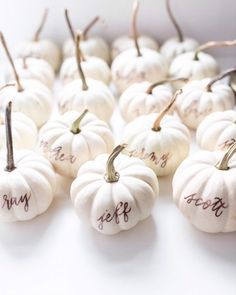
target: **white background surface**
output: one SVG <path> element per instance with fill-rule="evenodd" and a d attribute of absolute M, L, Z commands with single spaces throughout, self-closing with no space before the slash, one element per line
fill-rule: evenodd
<path fill-rule="evenodd" d="M 30 222 L 10 224 L 0 224 L 0 295 L 58 295 L 97 294 L 107 295 L 130 294 L 167 295 L 171 294 L 192 295 L 221 294 L 236 295 L 236 233 L 214 235 L 202 233 L 194 229 L 184 218 L 173 203 L 171 197 L 171 177 L 160 179 L 160 195 L 152 216 L 131 230 L 114 236 L 104 236 L 81 224 L 74 212 L 69 198 L 59 194 L 47 213 Z M 62 9 L 67 6 L 73 13 L 76 24 L 85 24 L 87 18 L 101 12 L 112 26 L 103 31 L 108 36 L 112 36 L 114 30 L 118 33 L 125 30 L 127 18 L 132 1 L 81 1 L 26 1 L 0 0 L 0 21 L 2 29 L 12 44 L 31 35 L 33 25 L 40 16 L 41 10 L 46 6 L 53 8 L 47 28 L 47 34 L 54 37 L 59 41 L 68 34 L 64 24 Z M 209 39 L 230 39 L 236 36 L 235 0 L 205 0 L 187 1 L 175 0 L 176 13 L 182 15 L 181 21 L 186 27 L 185 31 L 193 34 L 202 41 Z M 147 31 L 152 32 L 161 39 L 172 34 L 172 28 L 167 19 L 165 13 L 160 10 L 164 1 L 142 1 L 143 10 L 140 25 Z M 117 134 L 122 130 L 117 113 L 112 122 Z M 232 65 L 233 50 L 227 50 L 229 56 L 223 60 L 224 66 Z M 219 56 L 226 51 L 220 50 Z M 76 14 L 82 18 L 76 20 Z M 192 151 L 196 149 L 193 144 Z"/>

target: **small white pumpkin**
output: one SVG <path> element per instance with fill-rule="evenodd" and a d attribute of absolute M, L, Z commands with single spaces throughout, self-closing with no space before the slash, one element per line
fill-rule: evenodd
<path fill-rule="evenodd" d="M 112 149 L 114 143 L 112 133 L 107 124 L 92 114 L 88 113 L 86 109 L 82 114 L 75 111 L 70 111 L 59 117 L 48 121 L 41 129 L 39 135 L 39 150 L 52 164 L 57 172 L 62 175 L 69 177 L 76 177 L 79 167 L 87 161 L 93 159 L 100 154 L 110 152 Z"/>
<path fill-rule="evenodd" d="M 119 105 L 122 116 L 127 123 L 133 120 L 142 115 L 145 115 L 151 113 L 160 112 L 168 103 L 171 99 L 173 95 L 172 86 L 167 83 L 172 81 L 170 80 L 164 80 L 156 83 L 144 82 L 136 83 L 132 85 L 125 90 L 121 96 L 119 101 Z M 176 79 L 173 80 L 176 81 Z"/>
<path fill-rule="evenodd" d="M 158 114 L 156 113 L 140 116 L 126 126 L 124 130 L 123 139 L 128 145 L 128 154 L 131 156 L 137 157 L 141 159 L 155 172 L 157 176 L 165 176 L 174 172 L 179 165 L 187 156 L 189 152 L 190 142 L 191 139 L 190 134 L 186 126 L 181 123 L 176 117 L 166 114 L 172 106 L 177 96 L 181 91 L 177 91 L 170 103 Z"/>
<path fill-rule="evenodd" d="M 130 36 L 125 36 L 125 35 L 119 37 L 112 42 L 111 48 L 111 52 L 112 60 L 113 60 L 121 53 L 128 49 L 134 48 L 135 46 L 133 38 Z M 146 48 L 151 49 L 155 51 L 158 51 L 159 47 L 159 45 L 155 39 L 149 36 L 145 35 L 140 35 L 142 36 L 138 36 L 138 41 L 140 48 Z"/>
<path fill-rule="evenodd" d="M 130 158 L 125 155 L 118 155 L 125 146 L 117 146 L 110 155 L 104 154 L 97 157 L 94 161 L 90 161 L 84 164 L 79 170 L 77 177 L 72 184 L 71 189 L 71 197 L 75 210 L 79 217 L 84 223 L 89 225 L 101 233 L 110 235 L 132 228 L 140 221 L 144 220 L 150 215 L 159 192 L 158 180 L 152 170 L 146 166 L 142 161 L 136 158 Z"/>
<path fill-rule="evenodd" d="M 36 145 L 38 132 L 37 128 L 34 122 L 28 117 L 22 113 L 20 112 L 13 112 L 12 115 L 12 133 L 14 148 L 17 149 L 34 149 L 35 145 Z M 4 149 L 6 146 L 6 138 L 5 125 L 5 121 L 4 117 L 0 114 L 0 150 Z"/>
<path fill-rule="evenodd" d="M 137 28 L 133 25 L 133 40 L 135 48 L 128 49 L 117 56 L 114 60 L 111 67 L 112 77 L 115 86 L 118 92 L 121 93 L 125 90 L 131 85 L 137 82 L 141 82 L 145 81 L 152 82 L 157 82 L 165 79 L 167 75 L 168 71 L 168 67 L 167 62 L 163 56 L 157 52 L 151 49 L 145 48 L 140 48 L 138 41 L 138 37 Z M 138 8 L 139 7 L 138 2 L 135 2 L 133 9 L 133 20 L 134 24 L 137 16 Z"/>
<path fill-rule="evenodd" d="M 202 151 L 188 158 L 179 166 L 173 179 L 173 197 L 175 202 L 181 211 L 195 227 L 202 231 L 212 233 L 236 231 L 236 184 L 235 180 L 236 170 L 236 159 L 235 155 L 236 149 L 236 144 L 233 144 L 225 154 L 221 151 L 209 152 L 211 151 Z"/>
<path fill-rule="evenodd" d="M 169 39 L 161 46 L 160 53 L 170 62 L 177 56 L 183 53 L 196 50 L 199 46 L 198 42 L 196 40 L 184 36 L 180 27 L 175 19 L 175 18 L 171 10 L 169 0 L 166 0 L 166 9 L 169 16 L 177 32 L 177 37 L 171 38 Z"/>
<path fill-rule="evenodd" d="M 37 127 L 41 127 L 49 118 L 51 114 L 53 106 L 53 102 L 52 93 L 49 88 L 40 82 L 36 80 L 28 80 L 24 79 L 20 80 L 19 76 L 16 70 L 13 60 L 9 51 L 4 37 L 0 31 L 0 38 L 8 59 L 13 71 L 16 80 L 1 87 L 0 88 L 0 112 L 4 111 L 10 100 L 13 102 L 13 110 L 19 112 L 23 113 L 34 121 Z"/>
<path fill-rule="evenodd" d="M 76 54 L 78 70 L 81 79 L 76 80 L 71 82 L 64 87 L 60 96 L 58 104 L 60 113 L 63 113 L 69 110 L 76 110 L 80 112 L 87 108 L 91 113 L 93 113 L 99 118 L 107 122 L 109 121 L 113 111 L 115 103 L 115 99 L 113 95 L 107 86 L 103 82 L 96 80 L 90 79 L 86 79 L 81 65 L 81 55 L 79 45 L 80 41 L 80 37 L 78 34 L 76 43 L 77 49 L 77 56 Z"/>
<path fill-rule="evenodd" d="M 59 68 L 61 63 L 61 52 L 59 48 L 55 43 L 48 39 L 39 39 L 40 34 L 43 28 L 47 18 L 48 10 L 45 10 L 45 12 L 43 16 L 42 21 L 39 27 L 34 36 L 33 40 L 24 41 L 18 44 L 16 49 L 17 55 L 18 58 L 31 57 L 38 58 L 46 60 L 52 67 L 54 71 L 58 71 Z"/>
<path fill-rule="evenodd" d="M 29 220 L 46 211 L 52 202 L 55 188 L 55 173 L 50 163 L 43 157 L 32 151 L 27 150 L 15 151 L 13 156 L 13 148 L 11 132 L 11 104 L 10 102 L 6 110 L 7 150 L 7 161 L 6 159 L 6 151 L 0 153 L 0 220 L 7 222 L 22 221 Z"/>
<path fill-rule="evenodd" d="M 16 70 L 19 75 L 22 79 L 34 79 L 39 81 L 48 87 L 51 88 L 53 87 L 55 76 L 54 72 L 50 64 L 46 61 L 42 59 L 29 57 L 25 57 L 23 58 L 17 58 L 14 62 Z M 6 70 L 5 76 L 5 80 L 7 83 L 15 79 L 14 72 L 10 66 Z"/>
<path fill-rule="evenodd" d="M 83 58 L 81 62 L 81 66 L 83 69 L 85 76 L 92 79 L 101 81 L 106 84 L 109 85 L 111 80 L 111 72 L 109 67 L 105 61 L 100 58 L 92 56 L 83 56 Z M 65 59 L 63 63 L 60 70 L 60 79 L 63 84 L 67 84 L 79 78 L 77 60 L 76 62 L 76 57 L 72 57 Z"/>
<path fill-rule="evenodd" d="M 203 149 L 211 151 L 218 150 L 225 150 L 229 148 L 233 144 L 236 142 L 236 110 L 229 110 L 222 112 L 215 112 L 207 116 L 200 124 L 197 129 L 196 138 L 198 145 Z"/>
<path fill-rule="evenodd" d="M 201 79 L 213 77 L 219 73 L 220 69 L 219 65 L 215 58 L 210 55 L 203 52 L 204 50 L 212 48 L 226 47 L 235 46 L 236 44 L 236 39 L 231 41 L 211 41 L 204 44 L 200 46 L 193 52 L 193 51 L 182 54 L 174 58 L 169 68 L 169 76 L 174 77 L 179 76 L 188 78 L 192 80 L 196 80 Z M 175 88 L 180 88 L 184 85 L 179 82 L 175 84 Z"/>
<path fill-rule="evenodd" d="M 205 117 L 211 113 L 218 111 L 223 111 L 233 109 L 235 105 L 235 99 L 234 94 L 230 86 L 221 82 L 214 83 L 219 80 L 217 79 L 205 79 L 197 81 L 192 81 L 186 84 L 182 89 L 183 90 L 182 94 L 178 96 L 176 103 L 176 109 L 178 114 L 181 119 L 189 128 L 196 129 L 200 123 Z"/>
<path fill-rule="evenodd" d="M 88 33 L 92 27 L 96 24 L 99 19 L 98 15 L 91 21 L 81 33 L 81 44 L 80 44 L 82 52 L 87 56 L 94 56 L 100 58 L 106 62 L 108 65 L 110 62 L 110 49 L 108 43 L 101 37 L 96 36 L 90 37 L 88 37 Z M 63 58 L 66 59 L 66 58 L 75 56 L 75 46 L 74 41 L 76 36 L 75 35 L 74 29 L 72 27 L 68 14 L 68 10 L 65 10 L 65 16 L 69 29 L 71 36 L 72 37 L 68 39 L 64 42 L 63 49 Z"/>

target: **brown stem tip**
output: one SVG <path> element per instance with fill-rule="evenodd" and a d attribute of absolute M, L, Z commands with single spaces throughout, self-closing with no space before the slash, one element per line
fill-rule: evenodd
<path fill-rule="evenodd" d="M 132 35 L 134 40 L 135 46 L 137 52 L 137 56 L 139 57 L 142 56 L 139 45 L 138 40 L 137 22 L 137 18 L 139 7 L 139 2 L 137 1 L 135 1 L 133 5 L 132 20 Z"/>
<path fill-rule="evenodd" d="M 216 82 L 221 80 L 227 76 L 232 74 L 232 73 L 236 72 L 236 67 L 232 68 L 231 68 L 221 73 L 211 80 L 206 86 L 206 91 L 210 92 L 212 91 L 212 87 Z"/>
<path fill-rule="evenodd" d="M 16 168 L 14 162 L 13 146 L 12 131 L 12 123 L 11 119 L 12 107 L 12 102 L 9 102 L 5 112 L 5 119 L 6 137 L 7 156 L 7 165 L 5 169 L 6 171 L 10 172 L 14 170 Z"/>
<path fill-rule="evenodd" d="M 169 16 L 176 30 L 179 42 L 182 43 L 184 40 L 183 33 L 181 29 L 174 16 L 170 6 L 170 0 L 166 0 L 166 8 Z"/>
<path fill-rule="evenodd" d="M 234 144 L 230 146 L 226 153 L 225 153 L 223 157 L 220 161 L 219 160 L 215 166 L 217 169 L 222 170 L 228 170 L 229 168 L 228 164 L 233 155 L 236 153 L 236 143 L 234 143 Z"/>
<path fill-rule="evenodd" d="M 84 91 L 88 90 L 88 86 L 86 80 L 81 64 L 82 58 L 82 54 L 80 48 L 80 44 L 81 34 L 77 34 L 75 39 L 76 47 L 76 58 L 78 69 L 79 74 L 82 81 L 82 90 Z"/>
<path fill-rule="evenodd" d="M 41 22 L 38 28 L 35 33 L 33 40 L 36 42 L 39 41 L 39 37 L 45 25 L 48 15 L 49 10 L 47 9 L 45 9 Z"/>

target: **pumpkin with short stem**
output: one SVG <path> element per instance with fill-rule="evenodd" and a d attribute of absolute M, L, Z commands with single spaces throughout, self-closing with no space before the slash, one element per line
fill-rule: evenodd
<path fill-rule="evenodd" d="M 90 161 L 84 164 L 79 170 L 77 177 L 72 184 L 71 189 L 71 197 L 75 210 L 79 217 L 84 223 L 89 225 L 101 233 L 111 235 L 134 227 L 138 222 L 143 220 L 150 216 L 152 210 L 159 192 L 158 181 L 153 171 L 149 168 L 140 160 L 136 158 L 131 158 L 125 155 L 119 154 L 125 146 L 121 145 L 115 148 L 110 154 L 103 154 L 97 157 L 94 161 Z"/>
<path fill-rule="evenodd" d="M 227 152 L 217 151 L 212 152 L 208 151 L 201 151 L 188 158 L 180 165 L 175 174 L 173 180 L 173 198 L 178 207 L 184 215 L 196 228 L 202 231 L 212 233 L 236 231 L 236 184 L 235 180 L 236 170 L 236 159 L 235 155 L 236 151 L 236 143 L 234 143 Z"/>

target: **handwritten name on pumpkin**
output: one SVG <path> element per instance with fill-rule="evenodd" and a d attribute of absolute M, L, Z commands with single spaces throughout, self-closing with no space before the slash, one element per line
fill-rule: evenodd
<path fill-rule="evenodd" d="M 207 107 L 201 111 L 199 111 L 198 106 L 198 101 L 196 100 L 194 100 L 189 106 L 184 109 L 184 115 L 187 115 L 192 114 L 196 117 L 194 118 L 198 118 L 202 116 L 205 116 L 211 113 L 212 111 L 212 107 Z"/>
<path fill-rule="evenodd" d="M 212 199 L 205 200 L 201 197 L 198 197 L 196 193 L 194 193 L 190 195 L 185 197 L 184 199 L 187 200 L 188 205 L 193 203 L 195 206 L 200 207 L 204 210 L 209 209 L 214 213 L 216 217 L 220 217 L 222 214 L 224 209 L 228 208 L 228 204 L 225 203 L 222 198 L 217 197 L 213 197 L 215 198 L 211 200 Z"/>
<path fill-rule="evenodd" d="M 14 206 L 18 207 L 19 206 L 22 204 L 25 212 L 28 212 L 29 206 L 29 201 L 31 197 L 31 193 L 29 194 L 26 193 L 25 195 L 21 195 L 19 198 L 15 197 L 9 196 L 6 194 L 5 193 L 2 197 L 3 201 L 2 208 L 7 208 L 9 211 Z"/>
<path fill-rule="evenodd" d="M 135 150 L 129 151 L 129 155 L 130 157 L 132 156 L 137 157 L 143 160 L 149 159 L 150 161 L 154 162 L 155 165 L 160 165 L 161 168 L 165 168 L 167 162 L 171 157 L 170 153 L 166 153 L 158 156 L 155 152 L 153 152 L 149 153 L 145 152 L 145 148 L 140 149 L 142 150 Z"/>
<path fill-rule="evenodd" d="M 236 139 L 232 138 L 230 139 L 229 139 L 224 142 L 220 144 L 218 144 L 218 147 L 221 149 L 227 149 L 236 142 Z"/>
<path fill-rule="evenodd" d="M 98 228 L 102 231 L 104 227 L 104 223 L 109 223 L 113 221 L 117 224 L 119 224 L 122 217 L 125 223 L 127 223 L 129 219 L 129 215 L 128 215 L 131 211 L 131 206 L 130 208 L 128 202 L 119 202 L 115 208 L 114 212 L 110 212 L 107 210 L 96 220 L 100 223 L 98 223 Z"/>
<path fill-rule="evenodd" d="M 116 71 L 115 74 L 116 80 L 123 80 L 127 81 L 127 83 L 137 82 L 141 82 L 145 80 L 146 80 L 146 73 L 141 71 L 139 72 L 134 69 L 127 73 L 120 73 L 120 71 Z"/>
<path fill-rule="evenodd" d="M 49 145 L 49 144 L 47 141 L 41 140 L 40 144 L 40 148 L 42 148 L 44 153 L 48 153 L 50 159 L 52 159 L 56 161 L 67 161 L 71 163 L 72 165 L 77 159 L 77 157 L 73 155 L 65 155 L 67 154 L 63 153 L 63 149 L 62 146 L 58 146 L 54 148 L 50 148 Z"/>

